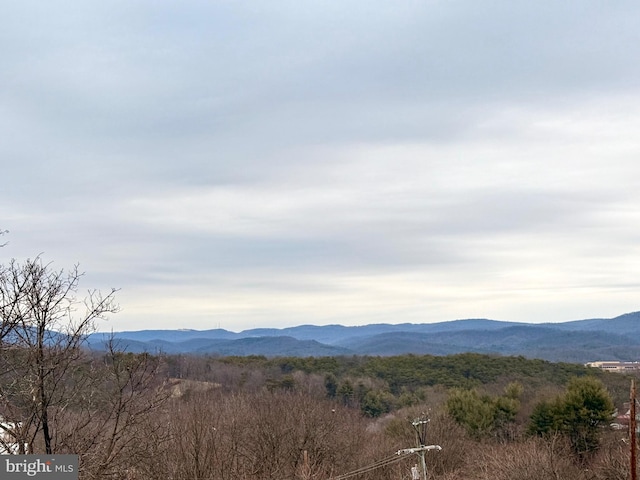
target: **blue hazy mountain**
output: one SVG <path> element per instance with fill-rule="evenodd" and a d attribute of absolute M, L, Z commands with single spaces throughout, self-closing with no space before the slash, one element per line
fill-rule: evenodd
<path fill-rule="evenodd" d="M 105 340 L 112 337 L 119 348 L 134 352 L 177 354 L 295 356 L 376 355 L 422 354 L 445 355 L 466 352 L 472 352 L 503 355 L 518 355 L 555 361 L 583 362 L 601 359 L 618 360 L 637 360 L 640 356 L 640 311 L 609 319 L 591 319 L 554 323 L 524 323 L 483 319 L 456 320 L 426 324 L 373 324 L 357 326 L 328 325 L 324 326 L 306 325 L 284 328 L 259 328 L 233 332 L 221 328 L 206 330 L 149 330 L 93 334 L 88 337 L 90 347 L 97 350 L 103 348 Z"/>

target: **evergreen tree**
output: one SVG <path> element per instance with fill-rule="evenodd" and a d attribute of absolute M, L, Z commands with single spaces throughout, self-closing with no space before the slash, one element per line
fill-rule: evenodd
<path fill-rule="evenodd" d="M 551 402 L 542 402 L 536 406 L 530 420 L 529 431 L 534 434 L 543 435 L 559 432 L 567 435 L 570 440 L 572 448 L 577 455 L 583 455 L 594 451 L 599 447 L 601 431 L 601 427 L 606 425 L 611 421 L 614 410 L 614 405 L 610 395 L 602 383 L 594 377 L 586 376 L 571 380 L 564 395 L 560 396 Z"/>

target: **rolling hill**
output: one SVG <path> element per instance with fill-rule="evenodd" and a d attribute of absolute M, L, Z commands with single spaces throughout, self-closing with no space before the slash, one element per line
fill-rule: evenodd
<path fill-rule="evenodd" d="M 117 332 L 112 334 L 96 333 L 89 336 L 88 343 L 92 349 L 100 350 L 111 334 L 120 348 L 133 352 L 179 354 L 293 356 L 322 356 L 355 355 L 387 356 L 411 353 L 417 354 L 445 355 L 468 352 L 515 356 L 580 363 L 598 360 L 636 360 L 640 358 L 640 311 L 608 319 L 591 319 L 554 323 L 535 324 L 479 319 L 458 320 L 427 324 L 373 324 L 358 326 L 329 325 L 325 326 L 303 325 L 281 329 L 271 328 L 250 329 L 237 333 L 222 329 L 200 330 L 152 330 Z"/>

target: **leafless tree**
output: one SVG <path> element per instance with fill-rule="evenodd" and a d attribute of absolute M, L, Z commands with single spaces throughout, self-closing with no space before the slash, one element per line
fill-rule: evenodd
<path fill-rule="evenodd" d="M 230 480 L 256 478 L 265 479 L 302 478 L 323 479 L 350 471 L 388 455 L 390 450 L 376 440 L 379 434 L 366 432 L 369 421 L 361 417 L 357 411 L 340 406 L 325 399 L 315 398 L 305 393 L 275 392 L 264 391 L 260 393 L 226 392 L 220 387 L 213 390 L 196 392 L 172 400 L 165 420 L 170 424 L 172 432 L 170 447 L 160 461 L 166 461 L 167 477 L 179 480 Z"/>
<path fill-rule="evenodd" d="M 30 432 L 29 444 L 33 450 L 36 439 L 42 439 L 44 453 L 53 453 L 52 439 L 54 434 L 51 416 L 54 409 L 64 409 L 74 397 L 69 392 L 69 379 L 82 357 L 82 345 L 88 333 L 93 332 L 95 321 L 119 310 L 114 300 L 115 290 L 104 296 L 98 291 L 89 291 L 85 299 L 79 299 L 77 295 L 79 281 L 83 275 L 75 265 L 70 271 L 53 270 L 50 264 L 45 264 L 39 256 L 21 263 L 13 260 L 2 269 L 0 277 L 0 294 L 2 322 L 2 339 L 3 381 L 0 385 L 0 395 L 7 409 L 10 405 L 20 416 L 22 432 Z"/>
<path fill-rule="evenodd" d="M 4 340 L 7 335 L 14 330 L 20 319 L 21 304 L 26 300 L 26 286 L 27 280 L 17 273 L 13 260 L 9 266 L 0 265 L 0 348 L 5 347 Z"/>
<path fill-rule="evenodd" d="M 111 478 L 124 472 L 143 471 L 154 461 L 152 457 L 154 449 L 167 439 L 164 426 L 153 417 L 170 394 L 158 372 L 160 365 L 159 358 L 144 354 L 125 353 L 117 349 L 113 342 L 108 341 L 107 352 L 93 357 L 79 374 L 82 379 L 82 388 L 78 390 L 81 394 L 69 409 L 56 409 L 56 422 L 59 426 L 54 446 L 57 451 L 79 453 L 81 457 L 83 479 Z"/>

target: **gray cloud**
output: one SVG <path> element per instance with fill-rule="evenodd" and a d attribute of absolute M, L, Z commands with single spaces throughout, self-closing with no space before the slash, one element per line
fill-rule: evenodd
<path fill-rule="evenodd" d="M 44 4 L 26 1 L 2 6 L 0 37 L 0 119 L 3 180 L 0 190 L 0 227 L 12 230 L 2 255 L 21 257 L 43 252 L 61 266 L 79 261 L 98 286 L 121 286 L 124 311 L 112 325 L 143 327 L 189 325 L 199 329 L 226 321 L 228 328 L 301 322 L 434 321 L 466 316 L 542 321 L 616 314 L 636 309 L 633 288 L 640 253 L 637 248 L 639 120 L 638 6 L 636 2 L 470 2 L 273 2 L 246 4 L 221 1 L 73 2 L 58 0 Z"/>

